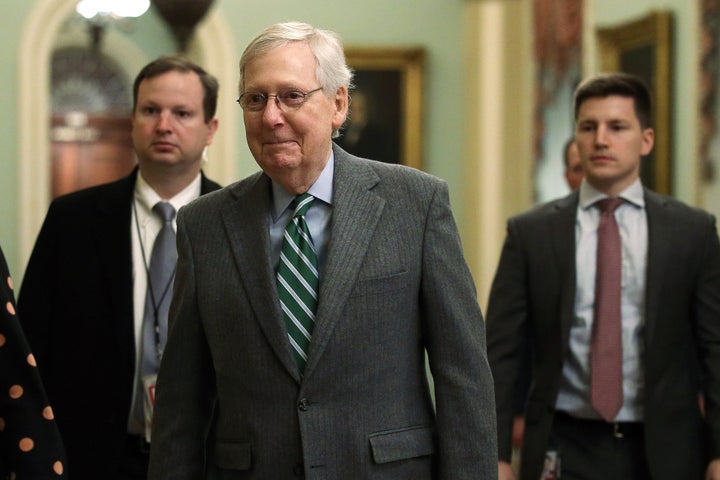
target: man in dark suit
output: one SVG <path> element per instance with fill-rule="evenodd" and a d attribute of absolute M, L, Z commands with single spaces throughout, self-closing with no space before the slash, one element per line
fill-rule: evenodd
<path fill-rule="evenodd" d="M 153 245 L 164 223 L 153 211 L 153 205 L 165 202 L 176 210 L 200 195 L 220 187 L 203 176 L 200 169 L 206 146 L 210 145 L 219 123 L 215 116 L 218 88 L 217 80 L 195 64 L 181 57 L 162 57 L 144 67 L 135 80 L 132 137 L 139 165 L 131 175 L 115 182 L 79 191 L 56 199 L 50 207 L 27 268 L 19 299 L 19 310 L 27 336 L 40 365 L 40 369 L 67 451 L 69 476 L 75 480 L 146 479 L 148 456 L 149 409 L 144 406 L 145 387 L 151 388 L 152 375 L 140 372 L 141 361 L 158 354 L 166 335 L 161 305 L 164 293 L 148 289 Z M 149 331 L 157 328 L 156 345 L 142 343 L 146 301 L 156 311 Z M 172 290 L 172 276 L 160 290 Z M 168 245 L 175 246 L 171 231 Z"/>
<path fill-rule="evenodd" d="M 555 466 L 563 479 L 720 479 L 720 382 L 720 249 L 713 216 L 643 188 L 639 176 L 640 161 L 653 147 L 654 133 L 650 125 L 650 95 L 640 80 L 624 73 L 595 76 L 580 84 L 575 94 L 576 138 L 586 180 L 576 192 L 508 220 L 506 239 L 488 305 L 488 354 L 495 381 L 501 479 L 515 478 L 509 466 L 513 389 L 524 349 L 532 350 L 532 379 L 525 410 L 526 426 L 521 456 L 520 479 L 537 480 L 545 467 L 547 478 Z M 597 205 L 619 204 L 614 212 L 601 213 Z M 703 393 L 706 411 L 702 411 L 697 397 Z"/>
<path fill-rule="evenodd" d="M 250 43 L 241 59 L 240 99 L 249 147 L 263 171 L 199 200 L 179 213 L 178 226 L 178 269 L 170 321 L 171 332 L 159 376 L 149 479 L 203 479 L 205 470 L 215 471 L 219 478 L 272 479 L 494 479 L 497 472 L 492 380 L 486 357 L 484 326 L 471 276 L 463 257 L 444 182 L 411 168 L 355 158 L 332 143 L 346 116 L 351 76 L 337 35 L 299 22 L 271 25 Z M 425 369 L 426 351 L 434 380 L 435 409 Z"/>

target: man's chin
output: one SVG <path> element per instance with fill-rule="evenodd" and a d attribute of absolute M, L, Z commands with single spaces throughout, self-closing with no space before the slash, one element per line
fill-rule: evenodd
<path fill-rule="evenodd" d="M 298 156 L 301 151 L 298 144 L 294 142 L 283 142 L 281 143 L 263 144 L 261 151 L 261 155 L 269 159 L 276 158 L 289 157 Z"/>
<path fill-rule="evenodd" d="M 181 162 L 176 155 L 158 155 L 149 155 L 144 159 L 139 161 L 140 166 L 152 167 L 157 168 L 165 168 L 172 167 L 181 163 Z"/>
<path fill-rule="evenodd" d="M 265 151 L 261 158 L 260 166 L 265 166 L 274 169 L 286 169 L 295 167 L 301 163 L 300 159 L 297 155 L 293 155 L 286 153 L 277 153 L 269 154 Z"/>

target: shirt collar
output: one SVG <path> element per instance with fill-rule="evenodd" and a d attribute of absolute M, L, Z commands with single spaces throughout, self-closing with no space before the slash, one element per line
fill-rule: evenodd
<path fill-rule="evenodd" d="M 140 170 L 137 176 L 135 187 L 135 199 L 145 208 L 150 212 L 153 206 L 158 202 L 163 200 L 144 179 Z M 200 196 L 201 190 L 201 175 L 199 172 L 197 176 L 188 186 L 167 201 L 175 208 L 176 212 L 182 207 L 191 201 Z"/>
<path fill-rule="evenodd" d="M 308 190 L 307 192 L 317 199 L 321 200 L 327 204 L 332 206 L 333 190 L 334 162 L 334 153 L 331 151 L 329 159 L 318 178 Z M 295 195 L 289 193 L 279 184 L 272 180 L 273 210 L 273 221 L 277 221 L 280 216 L 288 207 L 295 197 Z"/>
<path fill-rule="evenodd" d="M 582 209 L 589 209 L 597 202 L 608 196 L 596 189 L 586 181 L 583 181 L 579 189 L 579 203 Z M 633 183 L 617 196 L 623 199 L 627 202 L 634 205 L 639 208 L 644 208 L 645 204 L 644 199 L 644 194 L 642 184 L 638 177 Z"/>

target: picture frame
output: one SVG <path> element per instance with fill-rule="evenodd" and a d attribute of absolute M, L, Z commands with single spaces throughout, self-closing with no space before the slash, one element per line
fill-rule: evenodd
<path fill-rule="evenodd" d="M 654 150 L 641 162 L 641 177 L 643 185 L 659 193 L 670 195 L 672 191 L 672 130 L 671 126 L 672 84 L 671 68 L 672 54 L 671 46 L 672 38 L 672 17 L 668 11 L 654 11 L 643 17 L 621 25 L 597 29 L 597 36 L 602 71 L 611 72 L 620 71 L 637 75 L 645 81 L 651 92 L 653 104 L 653 126 L 655 133 Z"/>
<path fill-rule="evenodd" d="M 423 73 L 426 51 L 420 47 L 345 47 L 346 61 L 354 72 L 353 87 L 350 92 L 351 99 L 348 118 L 336 143 L 352 154 L 389 163 L 398 163 L 422 170 Z"/>

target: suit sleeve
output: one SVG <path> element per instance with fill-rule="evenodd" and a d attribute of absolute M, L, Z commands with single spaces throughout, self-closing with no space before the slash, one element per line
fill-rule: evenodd
<path fill-rule="evenodd" d="M 446 183 L 440 183 L 430 204 L 424 237 L 421 295 L 421 309 L 426 330 L 426 341 L 430 367 L 433 377 L 436 401 L 436 414 L 439 456 L 439 478 L 452 479 L 497 478 L 497 455 L 495 411 L 491 375 L 486 354 L 485 326 L 477 300 L 475 286 L 464 258 L 458 233 L 450 208 Z"/>
<path fill-rule="evenodd" d="M 512 220 L 508 222 L 507 233 L 496 274 L 490 292 L 487 315 L 488 343 L 488 356 L 494 380 L 498 436 L 499 459 L 510 462 L 512 453 L 512 432 L 514 391 L 521 365 L 527 337 L 524 333 L 526 328 L 528 301 L 526 264 L 520 245 L 519 234 L 515 224 Z"/>
<path fill-rule="evenodd" d="M 53 338 L 52 329 L 54 314 L 56 289 L 54 284 L 59 267 L 56 240 L 58 236 L 55 233 L 59 227 L 56 220 L 57 216 L 55 202 L 50 207 L 34 247 L 27 267 L 18 299 L 18 308 L 24 331 L 28 341 L 38 362 L 42 375 L 44 366 L 49 360 L 51 339 Z"/>
<path fill-rule="evenodd" d="M 170 479 L 176 480 L 204 478 L 207 434 L 211 419 L 215 397 L 215 376 L 198 308 L 192 248 L 185 225 L 182 209 L 177 224 L 178 262 L 173 297 L 169 317 L 169 329 L 168 338 L 158 377 L 151 443 L 152 443 L 148 480 Z"/>
<path fill-rule="evenodd" d="M 701 250 L 700 272 L 694 292 L 694 304 L 696 328 L 699 344 L 703 371 L 706 418 L 709 425 L 710 439 L 710 452 L 711 458 L 720 458 L 720 247 L 714 218 L 706 224 L 705 242 Z"/>

